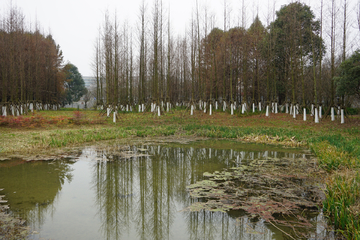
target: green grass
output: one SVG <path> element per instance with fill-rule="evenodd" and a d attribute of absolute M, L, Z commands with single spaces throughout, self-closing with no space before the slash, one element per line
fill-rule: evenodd
<path fill-rule="evenodd" d="M 324 213 L 332 220 L 335 227 L 341 233 L 348 239 L 360 239 L 359 205 L 360 191 L 360 175 L 357 171 L 356 173 L 351 172 L 343 175 L 336 175 L 327 182 L 327 188 L 326 199 L 324 200 L 323 207 Z"/>
<path fill-rule="evenodd" d="M 359 146 L 356 145 L 357 138 L 353 139 L 347 139 L 337 135 L 333 136 L 321 136 L 316 143 L 313 144 L 313 149 L 317 156 L 318 157 L 319 165 L 329 173 L 326 183 L 326 197 L 323 203 L 323 210 L 325 214 L 334 225 L 336 230 L 348 239 L 360 239 L 360 223 L 359 219 L 360 213 L 360 181 L 359 168 L 360 164 L 359 159 Z"/>
<path fill-rule="evenodd" d="M 105 140 L 119 139 L 124 138 L 136 136 L 139 137 L 146 137 L 167 136 L 174 135 L 177 131 L 177 129 L 171 126 L 149 127 L 144 127 L 141 126 L 137 127 L 127 127 L 105 128 L 88 129 L 70 130 L 58 130 L 49 135 L 46 135 L 39 137 L 43 147 L 61 147 L 88 142 L 93 142 Z"/>
<path fill-rule="evenodd" d="M 213 138 L 240 138 L 245 137 L 249 135 L 265 135 L 275 137 L 280 137 L 280 139 L 290 138 L 294 138 L 298 141 L 304 141 L 308 139 L 314 134 L 310 131 L 308 131 L 278 128 L 268 127 L 232 127 L 222 126 L 200 125 L 192 124 L 190 125 L 185 125 L 183 129 L 189 133 L 187 134 L 194 134 L 198 136 L 208 137 Z"/>

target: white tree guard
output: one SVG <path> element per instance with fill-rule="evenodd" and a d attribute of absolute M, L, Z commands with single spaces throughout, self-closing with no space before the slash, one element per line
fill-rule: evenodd
<path fill-rule="evenodd" d="M 311 104 L 311 116 L 314 116 L 314 104 Z"/>
<path fill-rule="evenodd" d="M 293 107 L 293 118 L 296 118 L 296 113 L 297 113 L 295 104 Z"/>
<path fill-rule="evenodd" d="M 315 119 L 315 123 L 319 123 L 318 109 L 315 107 L 314 109 Z"/>
<path fill-rule="evenodd" d="M 7 110 L 6 106 L 3 106 L 2 109 L 2 116 L 5 117 L 7 116 Z"/>
<path fill-rule="evenodd" d="M 268 117 L 269 117 L 269 105 L 267 105 L 266 108 L 266 112 L 265 116 Z"/>

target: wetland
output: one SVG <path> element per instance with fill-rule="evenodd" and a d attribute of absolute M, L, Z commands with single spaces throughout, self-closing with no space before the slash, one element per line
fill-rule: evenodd
<path fill-rule="evenodd" d="M 0 193 L 7 202 L 11 215 L 24 221 L 21 226 L 28 228 L 31 239 L 205 239 L 332 239 L 333 233 L 327 224 L 322 212 L 323 191 L 324 185 L 321 179 L 321 171 L 314 156 L 306 149 L 277 147 L 261 144 L 249 144 L 225 140 L 173 139 L 155 138 L 132 141 L 110 141 L 73 148 L 65 154 L 58 156 L 17 158 L 3 159 L 0 163 L 0 181 L 3 189 Z"/>

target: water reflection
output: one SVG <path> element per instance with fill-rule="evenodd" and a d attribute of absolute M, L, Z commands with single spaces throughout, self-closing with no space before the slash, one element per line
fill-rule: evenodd
<path fill-rule="evenodd" d="M 190 198 L 185 190 L 186 186 L 202 179 L 202 173 L 238 166 L 256 158 L 303 158 L 309 157 L 302 153 L 287 153 L 274 151 L 252 152 L 240 150 L 185 147 L 143 146 L 130 146 L 126 149 L 119 145 L 119 149 L 110 148 L 106 150 L 96 152 L 90 149 L 88 153 L 96 154 L 96 158 L 106 160 L 93 163 L 93 188 L 96 193 L 96 204 L 98 208 L 98 213 L 102 222 L 101 231 L 105 239 L 119 239 L 123 238 L 148 239 L 236 239 L 240 237 L 246 239 L 273 239 L 275 233 L 282 237 L 280 232 L 261 221 L 253 223 L 246 217 L 240 218 L 225 213 L 213 212 L 194 212 L 180 211 L 196 200 Z M 179 210 L 185 222 L 186 231 L 181 232 L 174 230 L 179 227 Z M 150 156 L 136 156 L 145 150 Z M 132 157 L 124 157 L 123 151 L 132 153 Z"/>
<path fill-rule="evenodd" d="M 0 181 L 1 187 L 5 189 L 0 193 L 5 195 L 8 202 L 14 215 L 25 219 L 30 223 L 32 228 L 39 228 L 46 220 L 44 216 L 48 214 L 52 215 L 56 210 L 54 203 L 65 181 L 71 182 L 72 178 L 71 169 L 72 162 L 66 161 L 56 161 L 46 162 L 38 161 L 30 163 L 20 159 L 14 159 L 6 161 L 0 161 Z"/>
<path fill-rule="evenodd" d="M 76 163 L 65 161 L 27 163 L 23 161 L 0 162 L 0 187 L 5 189 L 1 194 L 5 194 L 10 203 L 11 211 L 24 218 L 29 222 L 32 228 L 40 231 L 41 235 L 32 237 L 32 239 L 192 239 L 282 239 L 286 236 L 275 227 L 261 220 L 254 222 L 247 217 L 244 212 L 234 211 L 228 213 L 203 211 L 197 212 L 184 211 L 187 207 L 197 200 L 190 198 L 186 190 L 187 186 L 203 179 L 203 172 L 212 172 L 245 164 L 254 159 L 279 158 L 310 158 L 302 152 L 289 152 L 268 148 L 262 151 L 263 146 L 247 145 L 232 144 L 225 142 L 202 142 L 194 145 L 142 145 L 132 146 L 114 145 L 100 150 L 95 147 L 86 147 Z M 311 238 L 320 239 L 327 233 L 322 226 L 320 216 L 313 216 L 319 220 Z"/>

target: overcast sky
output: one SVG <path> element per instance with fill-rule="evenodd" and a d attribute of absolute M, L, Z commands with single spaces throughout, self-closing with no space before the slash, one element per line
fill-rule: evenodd
<path fill-rule="evenodd" d="M 98 34 L 99 27 L 103 22 L 106 9 L 111 14 L 117 12 L 120 24 L 127 20 L 135 32 L 137 22 L 139 15 L 139 10 L 142 0 L 45 0 L 12 0 L 12 5 L 20 8 L 25 16 L 28 23 L 33 23 L 38 22 L 45 33 L 51 33 L 57 44 L 59 44 L 63 53 L 65 62 L 69 61 L 78 67 L 80 73 L 84 76 L 92 76 L 91 64 L 94 53 L 94 43 Z M 181 34 L 189 24 L 196 0 L 163 0 L 163 4 L 165 8 L 170 8 L 172 32 L 175 34 Z M 254 16 L 254 13 L 259 12 L 259 16 L 265 26 L 266 24 L 266 16 L 273 11 L 274 0 L 245 0 L 247 25 L 250 25 Z M 198 0 L 200 6 L 207 5 L 210 12 L 216 15 L 217 26 L 223 29 L 223 12 L 224 0 Z M 227 0 L 227 4 L 232 10 L 230 16 L 232 20 L 231 25 L 237 25 L 241 19 L 242 0 Z M 11 4 L 11 0 L 0 0 L 0 14 L 3 15 L 9 8 Z M 288 4 L 292 0 L 276 0 L 275 5 L 275 10 L 279 10 L 281 5 Z M 319 0 L 312 0 L 312 9 L 318 16 L 319 8 Z M 144 0 L 148 7 L 148 12 L 151 13 L 152 5 L 153 0 Z M 310 0 L 303 1 L 310 6 Z M 325 3 L 330 0 L 324 0 Z"/>

